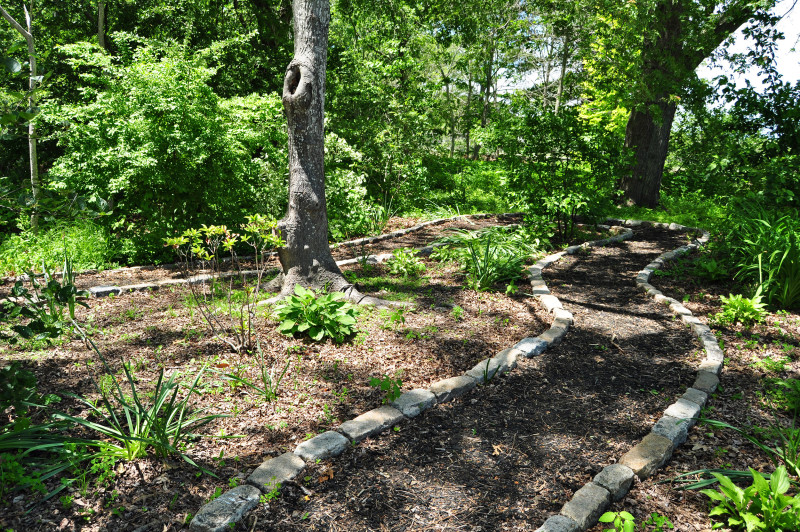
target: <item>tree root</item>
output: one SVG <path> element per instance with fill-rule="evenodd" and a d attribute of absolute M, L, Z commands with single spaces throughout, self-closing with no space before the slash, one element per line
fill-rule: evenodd
<path fill-rule="evenodd" d="M 325 272 L 325 275 L 319 275 L 309 279 L 296 279 L 292 283 L 285 274 L 281 273 L 262 288 L 267 292 L 280 292 L 277 296 L 261 301 L 259 305 L 273 304 L 294 293 L 294 287 L 297 283 L 304 287 L 318 291 L 335 292 L 342 292 L 348 301 L 358 305 L 371 305 L 379 308 L 402 307 L 412 307 L 411 303 L 383 299 L 361 293 L 356 287 L 341 275 L 331 272 Z"/>

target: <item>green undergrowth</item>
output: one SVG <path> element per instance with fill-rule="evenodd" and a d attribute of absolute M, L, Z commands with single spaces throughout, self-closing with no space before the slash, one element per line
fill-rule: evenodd
<path fill-rule="evenodd" d="M 114 249 L 107 230 L 90 222 L 72 224 L 62 224 L 41 232 L 37 235 L 27 232 L 11 235 L 0 244 L 0 275 L 20 275 L 30 270 L 41 273 L 44 269 L 54 270 L 62 265 L 65 251 L 69 252 L 75 270 L 94 269 L 104 269 L 118 266 L 113 260 Z"/>
<path fill-rule="evenodd" d="M 714 227 L 727 216 L 725 206 L 727 199 L 716 197 L 709 198 L 698 194 L 687 194 L 682 196 L 661 196 L 661 206 L 654 208 L 628 206 L 614 207 L 605 213 L 611 217 L 625 219 L 633 219 L 669 223 L 675 223 L 692 227 L 707 229 Z"/>

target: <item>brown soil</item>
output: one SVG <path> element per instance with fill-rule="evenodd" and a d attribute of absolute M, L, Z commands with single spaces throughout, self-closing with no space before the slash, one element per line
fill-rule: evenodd
<path fill-rule="evenodd" d="M 575 325 L 561 344 L 465 397 L 438 407 L 348 451 L 336 459 L 311 465 L 298 482 L 284 485 L 279 496 L 255 509 L 235 530 L 535 530 L 601 468 L 613 462 L 642 438 L 665 409 L 693 380 L 701 349 L 691 333 L 665 309 L 634 290 L 635 273 L 659 254 L 683 244 L 686 237 L 653 229 L 638 229 L 633 240 L 564 259 L 544 271 L 550 289 L 575 316 Z M 392 277 L 388 284 L 362 278 L 367 287 L 416 296 L 417 311 L 405 313 L 405 324 L 391 325 L 384 312 L 364 311 L 355 339 L 339 346 L 327 342 L 315 344 L 274 334 L 274 322 L 265 317 L 259 330 L 267 361 L 293 361 L 277 402 L 267 404 L 211 374 L 197 403 L 234 416 L 216 421 L 206 432 L 243 438 L 202 438 L 188 450 L 191 457 L 220 477 L 205 476 L 181 462 L 144 459 L 121 465 L 113 485 L 74 492 L 68 509 L 57 500 L 41 504 L 24 514 L 30 495 L 0 513 L 0 525 L 18 530 L 175 530 L 219 489 L 250 473 L 262 460 L 292 449 L 300 440 L 380 404 L 382 394 L 366 384 L 371 376 L 401 375 L 404 389 L 423 387 L 438 379 L 455 375 L 522 338 L 543 333 L 551 318 L 530 298 L 464 290 L 462 273 L 427 260 L 429 280 L 419 284 Z M 253 357 L 235 357 L 218 341 L 207 337 L 200 316 L 185 305 L 188 290 L 178 288 L 92 301 L 84 316 L 114 370 L 125 360 L 131 360 L 142 387 L 152 383 L 159 368 L 192 372 L 206 360 L 222 371 L 240 370 L 250 379 L 256 376 Z M 46 350 L 5 352 L 2 359 L 26 359 L 38 376 L 43 391 L 90 392 L 90 375 L 99 376 L 99 364 L 84 365 L 93 356 L 79 341 L 73 341 Z M 655 511 L 668 516 L 680 531 L 709 526 L 704 498 L 648 481 L 638 485 L 620 506 L 640 517 Z M 721 461 L 765 465 L 746 443 L 697 427 L 660 478 Z M 725 390 L 714 399 L 716 411 L 742 421 L 757 404 L 746 385 L 759 379 L 757 373 L 744 362 L 726 369 Z M 797 315 L 785 316 L 784 331 L 797 337 Z M 680 287 L 662 286 L 664 293 L 681 299 Z M 713 312 L 714 297 L 699 302 Z M 455 304 L 464 310 L 462 320 L 454 317 Z M 741 388 L 745 401 L 732 399 Z M 375 276 L 386 272 L 377 266 Z"/>

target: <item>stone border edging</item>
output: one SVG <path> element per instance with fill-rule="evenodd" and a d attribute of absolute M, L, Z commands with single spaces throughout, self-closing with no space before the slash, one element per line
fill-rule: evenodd
<path fill-rule="evenodd" d="M 542 353 L 551 345 L 558 345 L 573 322 L 573 317 L 549 291 L 541 275 L 543 269 L 568 254 L 574 254 L 590 247 L 601 246 L 630 239 L 634 231 L 619 227 L 597 226 L 604 229 L 621 231 L 616 236 L 569 247 L 561 252 L 550 255 L 538 261 L 528 270 L 532 293 L 555 318 L 549 329 L 537 337 L 524 339 L 495 355 L 480 362 L 463 374 L 435 382 L 427 389 L 415 389 L 404 393 L 396 400 L 346 421 L 334 430 L 329 430 L 297 445 L 294 452 L 288 452 L 265 461 L 248 476 L 245 484 L 235 487 L 201 507 L 190 523 L 190 529 L 197 532 L 222 532 L 237 522 L 258 505 L 261 495 L 272 492 L 285 482 L 292 481 L 304 472 L 306 465 L 342 454 L 347 448 L 388 429 L 404 419 L 415 417 L 427 409 L 460 396 L 495 377 L 516 369 L 518 357 L 532 358 Z M 382 256 L 369 256 L 376 260 Z"/>
<path fill-rule="evenodd" d="M 716 389 L 723 364 L 724 354 L 710 328 L 693 315 L 681 302 L 667 296 L 648 283 L 653 272 L 672 260 L 706 244 L 710 238 L 709 231 L 673 224 L 627 220 L 609 219 L 608 223 L 616 223 L 633 227 L 646 225 L 676 231 L 690 230 L 700 232 L 701 236 L 686 245 L 664 253 L 640 271 L 635 280 L 637 287 L 649 295 L 657 302 L 669 307 L 671 312 L 692 329 L 705 350 L 706 356 L 700 363 L 694 384 L 674 403 L 667 408 L 648 434 L 616 463 L 607 466 L 589 482 L 574 493 L 571 499 L 564 504 L 559 514 L 549 517 L 536 532 L 583 532 L 596 524 L 599 518 L 612 502 L 622 500 L 630 489 L 635 475 L 642 480 L 652 475 L 670 459 L 674 450 L 686 441 L 689 429 L 696 423 L 709 395 Z"/>
<path fill-rule="evenodd" d="M 366 237 L 335 244 L 330 248 L 347 247 L 352 247 L 368 245 L 406 235 L 420 230 L 430 226 L 440 225 L 450 221 L 474 219 L 478 220 L 497 216 L 498 219 L 511 218 L 521 213 L 502 213 L 500 214 L 487 214 L 459 215 L 448 218 L 442 218 L 423 222 L 411 227 L 372 237 Z M 145 290 L 157 290 L 162 287 L 167 286 L 194 284 L 210 280 L 215 275 L 211 274 L 199 274 L 187 278 L 177 279 L 170 279 L 119 286 L 115 285 L 101 285 L 88 288 L 90 295 L 97 298 Z M 259 272 L 255 270 L 246 270 L 241 272 L 222 272 L 216 277 L 225 278 L 239 275 L 250 276 L 256 276 Z M 105 271 L 115 271 L 119 272 L 136 271 L 156 267 L 148 266 L 134 266 Z M 29 280 L 29 275 L 1 278 L 3 283 Z M 159 268 L 175 270 L 180 267 L 177 263 L 160 265 Z M 350 264 L 357 262 L 359 258 L 337 261 L 338 266 Z M 391 254 L 369 256 L 376 259 L 372 262 L 380 262 L 388 258 Z M 82 270 L 75 275 L 98 273 L 98 270 Z M 254 256 L 241 256 L 240 260 L 251 260 Z M 276 252 L 269 252 L 264 257 L 275 256 Z M 430 245 L 420 249 L 424 252 L 429 248 L 433 249 Z M 53 276 L 60 276 L 61 272 L 56 272 Z M 225 261 L 231 259 L 221 259 Z"/>

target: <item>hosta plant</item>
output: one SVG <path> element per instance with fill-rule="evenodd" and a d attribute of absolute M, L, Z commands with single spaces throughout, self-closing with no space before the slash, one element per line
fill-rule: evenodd
<path fill-rule="evenodd" d="M 735 295 L 731 294 L 727 297 L 721 295 L 722 307 L 722 312 L 715 314 L 715 320 L 722 324 L 734 324 L 739 322 L 748 327 L 750 324 L 763 321 L 767 314 L 766 305 L 762 300 L 761 290 L 760 286 L 755 295 L 751 298 L 747 298 L 740 294 Z"/>
<path fill-rule="evenodd" d="M 752 485 L 744 489 L 738 487 L 727 477 L 718 473 L 713 473 L 720 485 L 719 491 L 708 489 L 701 491 L 717 504 L 709 513 L 710 516 L 720 521 L 714 528 L 719 528 L 726 525 L 737 530 L 773 532 L 788 532 L 800 529 L 800 495 L 790 496 L 786 494 L 791 484 L 785 467 L 781 466 L 767 480 L 757 471 L 750 469 L 753 480 Z"/>
<path fill-rule="evenodd" d="M 326 336 L 338 341 L 342 341 L 348 336 L 355 332 L 357 309 L 342 299 L 344 294 L 336 292 L 317 296 L 314 291 L 303 287 L 295 284 L 294 295 L 289 296 L 275 307 L 275 315 L 281 322 L 277 329 L 281 332 L 288 335 L 299 333 L 306 334 L 315 341 L 320 341 Z"/>
<path fill-rule="evenodd" d="M 423 262 L 416 256 L 416 252 L 412 250 L 397 249 L 393 251 L 392 256 L 387 262 L 390 272 L 394 275 L 401 275 L 407 278 L 413 278 L 418 276 L 425 272 L 426 268 Z"/>

